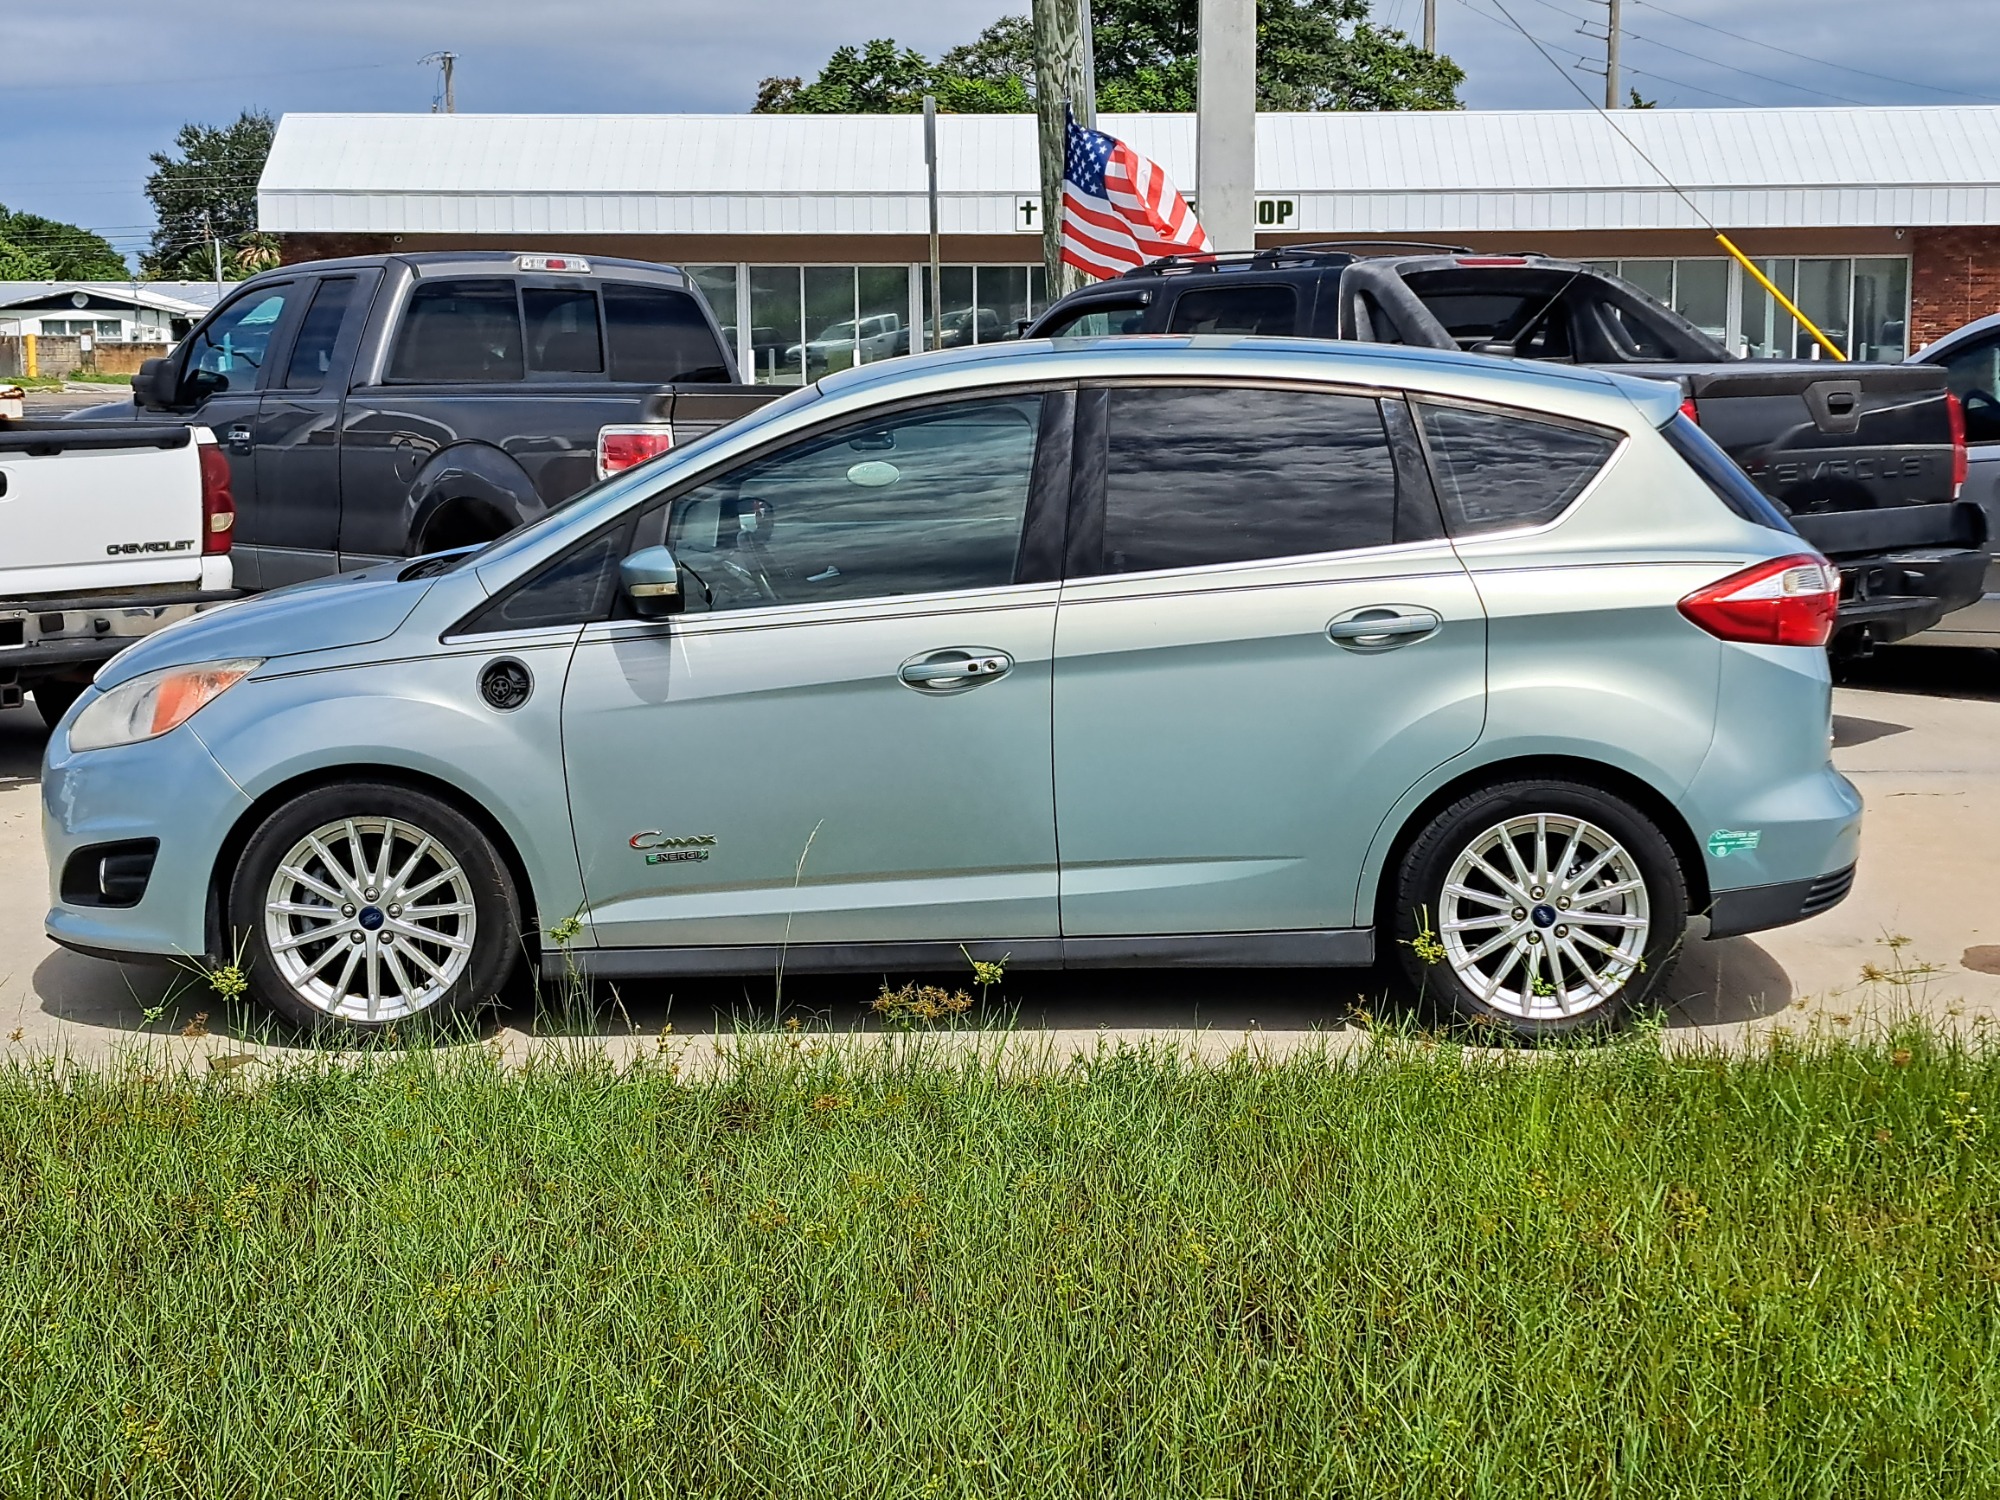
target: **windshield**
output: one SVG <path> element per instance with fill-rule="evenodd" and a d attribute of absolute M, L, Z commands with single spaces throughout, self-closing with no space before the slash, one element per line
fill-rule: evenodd
<path fill-rule="evenodd" d="M 524 521 L 486 544 L 458 553 L 433 554 L 413 562 L 400 577 L 433 576 L 485 562 L 544 528 L 567 523 L 578 510 L 608 511 L 633 493 L 648 494 L 659 486 L 663 468 L 678 469 L 721 441 L 732 440 L 821 400 L 821 393 L 817 383 L 796 388 L 778 400 L 696 438 L 653 461 L 614 474 L 554 504 L 546 514 Z"/>

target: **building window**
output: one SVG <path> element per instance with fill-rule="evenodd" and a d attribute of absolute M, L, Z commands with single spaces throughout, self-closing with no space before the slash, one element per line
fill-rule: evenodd
<path fill-rule="evenodd" d="M 1821 258 L 1782 257 L 1757 259 L 1757 267 L 1851 359 L 1898 362 L 1908 354 L 1910 261 L 1907 257 Z M 1624 278 L 1672 308 L 1733 351 L 1748 358 L 1816 359 L 1822 354 L 1813 338 L 1733 259 L 1718 258 L 1640 259 L 1589 262 Z"/>
<path fill-rule="evenodd" d="M 1017 337 L 1019 325 L 1039 314 L 1047 306 L 1046 277 L 1042 265 L 942 266 L 939 284 L 943 307 L 942 321 L 935 318 L 931 304 L 928 266 L 918 266 L 927 347 L 947 347 L 994 342 Z"/>

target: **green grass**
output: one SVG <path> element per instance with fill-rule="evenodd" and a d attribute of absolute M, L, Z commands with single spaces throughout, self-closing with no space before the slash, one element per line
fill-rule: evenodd
<path fill-rule="evenodd" d="M 622 1076 L 584 1061 L 504 1076 L 480 1053 L 298 1067 L 263 1078 L 17 1069 L 0 1079 L 0 1494 L 17 1495 L 1549 1496 L 1568 1495 L 1972 1496 L 2000 1494 L 2000 1168 L 2000 1059 L 1911 1035 L 1742 1060 L 1664 1056 L 1649 1035 L 1598 1051 L 1488 1061 L 1409 1041 L 1376 1045 L 1351 1062 L 1199 1067 L 1125 1053 L 1041 1074 L 945 1060 L 924 1036 L 868 1052 L 768 1037 L 712 1080 L 680 1082 L 664 1059 Z"/>

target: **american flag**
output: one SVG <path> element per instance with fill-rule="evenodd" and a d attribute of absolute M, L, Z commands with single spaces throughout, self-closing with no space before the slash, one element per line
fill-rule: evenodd
<path fill-rule="evenodd" d="M 1092 276 L 1107 279 L 1161 256 L 1182 252 L 1210 252 L 1213 246 L 1189 206 L 1158 165 L 1109 135 L 1079 126 L 1071 116 L 1067 120 L 1063 191 L 1062 260 Z"/>

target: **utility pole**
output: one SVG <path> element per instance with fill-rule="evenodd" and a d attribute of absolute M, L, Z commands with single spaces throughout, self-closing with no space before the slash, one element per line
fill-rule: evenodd
<path fill-rule="evenodd" d="M 1623 103 L 1620 86 L 1620 35 L 1622 0 L 1607 0 L 1608 12 L 1606 47 L 1606 83 L 1605 106 L 1607 110 L 1620 108 Z"/>
<path fill-rule="evenodd" d="M 211 243 L 214 284 L 218 300 L 222 292 L 222 264 L 220 238 L 214 235 L 211 215 L 208 210 L 203 210 L 204 235 Z"/>
<path fill-rule="evenodd" d="M 935 98 L 927 93 L 922 100 L 925 159 L 928 171 L 930 324 L 927 338 L 921 328 L 911 347 L 939 348 L 942 328 L 940 239 L 938 190 L 937 119 Z"/>
<path fill-rule="evenodd" d="M 1197 216 L 1218 252 L 1255 249 L 1256 0 L 1200 0 L 1197 94 Z"/>
<path fill-rule="evenodd" d="M 1036 102 L 1043 211 L 1043 245 L 1050 300 L 1082 286 L 1083 274 L 1061 262 L 1062 186 L 1066 149 L 1065 109 L 1073 110 L 1082 126 L 1095 126 L 1094 87 L 1088 75 L 1085 8 L 1078 0 L 1033 0 L 1031 12 L 1036 72 Z"/>
<path fill-rule="evenodd" d="M 1424 0 L 1422 38 L 1422 45 L 1426 52 L 1435 52 L 1436 29 L 1436 8 L 1437 0 Z"/>
<path fill-rule="evenodd" d="M 442 113 L 455 113 L 454 74 L 456 54 L 450 51 L 439 51 L 419 59 L 420 63 L 438 63 L 441 69 L 441 85 L 439 97 L 435 98 L 431 113 L 440 112 L 440 100 Z"/>

